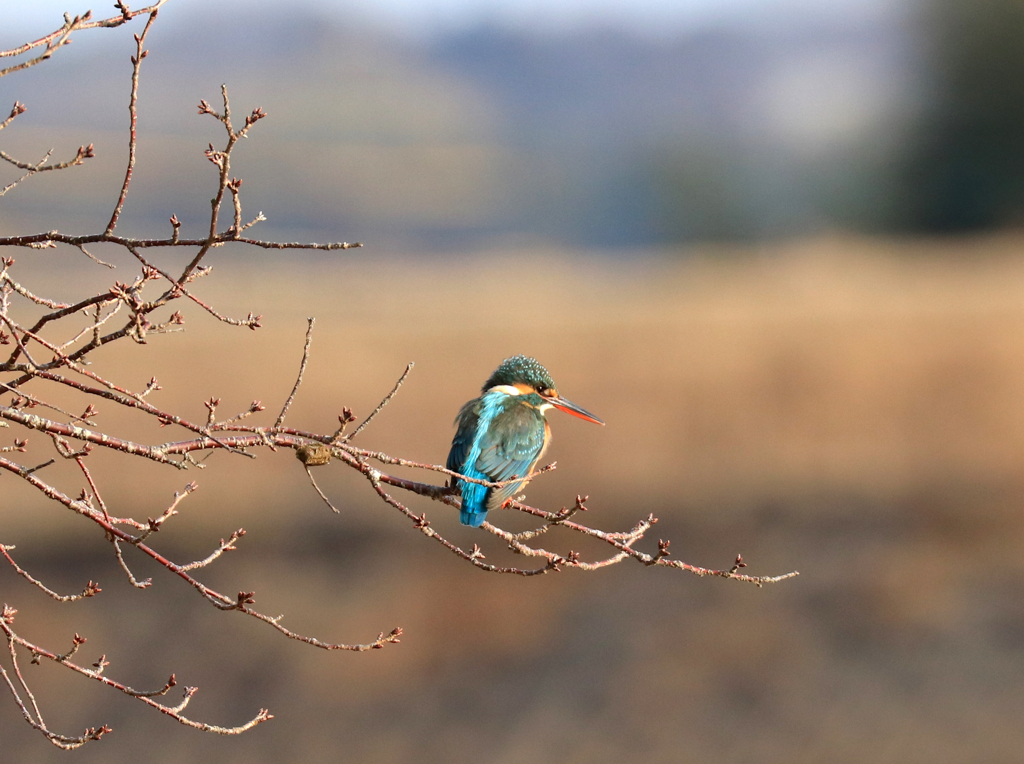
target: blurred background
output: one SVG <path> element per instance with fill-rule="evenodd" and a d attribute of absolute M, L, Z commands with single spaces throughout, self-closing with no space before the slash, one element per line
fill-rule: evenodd
<path fill-rule="evenodd" d="M 478 572 L 420 535 L 341 466 L 316 472 L 341 514 L 323 506 L 290 454 L 262 454 L 256 462 L 215 454 L 192 475 L 134 465 L 97 453 L 94 469 L 115 514 L 156 517 L 190 478 L 201 485 L 157 539 L 175 560 L 198 560 L 238 526 L 250 533 L 202 579 L 221 591 L 255 590 L 258 606 L 301 633 L 355 643 L 402 625 L 403 643 L 368 654 L 326 654 L 211 606 L 142 561 L 133 566 L 155 586 L 142 592 L 128 586 L 102 536 L 9 478 L 0 477 L 0 537 L 24 567 L 67 594 L 96 579 L 105 591 L 88 602 L 60 606 L 0 567 L 0 599 L 19 609 L 18 632 L 55 651 L 84 635 L 83 663 L 107 654 L 109 676 L 148 689 L 175 672 L 181 685 L 199 685 L 190 716 L 222 725 L 240 724 L 265 705 L 276 718 L 237 739 L 198 733 L 52 666 L 26 666 L 49 725 L 69 734 L 107 722 L 116 732 L 72 755 L 82 762 L 133 760 L 464 762 L 669 760 L 738 762 L 1019 762 L 1024 638 L 1024 352 L 1024 2 L 1012 0 L 650 2 L 639 10 L 624 2 L 266 2 L 171 0 L 152 29 L 140 88 L 139 161 L 119 231 L 165 237 L 176 213 L 185 236 L 201 235 L 216 177 L 202 150 L 225 139 L 218 123 L 195 113 L 200 97 L 215 105 L 226 82 L 236 116 L 260 105 L 269 113 L 232 157 L 246 216 L 268 215 L 253 232 L 268 239 L 364 241 L 363 250 L 282 257 L 231 246 L 212 252 L 200 295 L 228 315 L 263 314 L 260 332 L 237 331 L 186 307 L 187 331 L 105 351 L 94 369 L 138 390 L 156 374 L 160 406 L 202 419 L 204 398 L 222 397 L 222 413 L 260 398 L 273 413 L 290 391 L 308 316 L 317 316 L 311 365 L 289 420 L 294 427 L 332 432 L 343 405 L 368 414 L 412 360 L 413 376 L 360 441 L 415 461 L 444 462 L 456 412 L 504 357 L 522 351 L 545 362 L 564 394 L 608 421 L 604 429 L 554 414 L 556 471 L 529 486 L 530 503 L 556 509 L 588 493 L 591 525 L 624 530 L 652 511 L 660 518 L 646 549 L 669 537 L 674 555 L 699 566 L 728 567 L 739 551 L 757 576 L 800 570 L 800 578 L 764 589 L 624 563 L 604 571 L 515 579 Z M 25 160 L 71 157 L 79 144 L 95 143 L 97 157 L 81 168 L 34 177 L 0 198 L 0 234 L 100 231 L 122 183 L 133 29 L 86 31 L 47 63 L 0 81 L 3 97 L 30 109 L 2 133 L 3 150 Z M 94 250 L 120 267 L 113 275 L 72 251 L 17 251 L 13 275 L 35 291 L 63 301 L 90 295 L 136 272 L 116 250 Z M 6 758 L 21 763 L 66 759 L 30 729 L 10 701 L 0 700 L 0 738 Z M 5 7 L 0 48 L 12 47 L 56 28 L 66 7 L 48 0 Z M 481 541 L 444 506 L 412 498 L 409 504 L 461 545 Z M 160 443 L 177 435 L 101 408 L 104 423 L 122 436 Z M 48 477 L 71 495 L 82 487 L 74 472 L 55 464 Z M 602 552 L 562 535 L 554 543 L 592 557 Z M 498 524 L 520 530 L 530 523 L 503 512 Z M 158 253 L 168 268 L 187 253 Z M 508 558 L 489 543 L 488 560 Z"/>

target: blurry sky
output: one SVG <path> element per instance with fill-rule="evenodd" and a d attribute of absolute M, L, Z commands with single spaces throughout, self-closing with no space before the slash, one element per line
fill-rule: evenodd
<path fill-rule="evenodd" d="M 392 30 L 416 35 L 487 23 L 507 26 L 561 30 L 580 26 L 607 25 L 663 36 L 705 25 L 746 21 L 753 24 L 784 24 L 793 16 L 846 16 L 856 19 L 879 12 L 893 5 L 893 0 L 647 0 L 641 4 L 630 0 L 300 0 L 289 5 L 325 9 L 339 16 L 358 16 L 362 20 L 379 23 Z M 4 31 L 33 31 L 61 18 L 64 12 L 80 13 L 91 7 L 95 14 L 106 13 L 108 3 L 85 0 L 7 0 L 4 11 Z M 233 6 L 249 10 L 283 5 L 279 0 L 213 0 L 218 9 Z M 176 5 L 196 7 L 211 6 L 209 0 L 170 0 Z"/>

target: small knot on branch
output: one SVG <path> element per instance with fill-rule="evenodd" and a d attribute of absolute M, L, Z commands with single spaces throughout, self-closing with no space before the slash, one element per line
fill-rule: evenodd
<path fill-rule="evenodd" d="M 316 443 L 304 445 L 296 449 L 296 458 L 306 466 L 319 466 L 327 464 L 332 460 L 332 449 L 324 444 Z"/>

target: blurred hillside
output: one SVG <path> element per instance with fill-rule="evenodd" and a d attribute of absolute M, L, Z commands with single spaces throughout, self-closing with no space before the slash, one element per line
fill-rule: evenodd
<path fill-rule="evenodd" d="M 654 37 L 605 25 L 549 31 L 482 25 L 412 38 L 308 6 L 261 6 L 249 13 L 213 4 L 196 12 L 168 5 L 154 34 L 142 88 L 140 166 L 153 185 L 140 181 L 125 223 L 160 224 L 172 208 L 187 226 L 204 212 L 195 194 L 210 174 L 201 150 L 217 136 L 216 126 L 194 114 L 199 98 L 215 101 L 226 82 L 239 110 L 261 104 L 271 115 L 236 162 L 250 207 L 272 212 L 270 227 L 284 236 L 310 230 L 318 237 L 360 239 L 410 251 L 468 249 L 502 237 L 605 249 L 678 241 L 757 239 L 842 229 L 869 232 L 969 231 L 1018 224 L 1024 216 L 1024 140 L 1018 127 L 1024 108 L 1021 5 L 1015 0 L 919 0 L 859 16 L 821 11 L 697 26 Z M 99 157 L 75 178 L 76 201 L 62 214 L 87 220 L 99 189 L 117 189 L 123 153 L 125 78 L 131 40 L 84 35 L 62 53 L 63 65 L 38 67 L 3 85 L 31 108 L 4 136 L 6 149 L 31 158 L 53 148 L 95 142 Z M 0 226 L 25 218 L 44 226 L 38 210 L 54 186 L 40 181 L 5 201 Z"/>
<path fill-rule="evenodd" d="M 878 178 L 864 167 L 881 160 L 914 105 L 912 39 L 902 14 L 875 15 L 854 24 L 821 14 L 767 28 L 744 25 L 701 28 L 657 40 L 604 27 L 551 33 L 482 26 L 416 40 L 298 8 L 230 15 L 213 4 L 197 18 L 170 4 L 153 33 L 141 91 L 139 178 L 124 221 L 150 230 L 174 211 L 188 228 L 205 212 L 201 198 L 212 174 L 201 150 L 219 138 L 216 124 L 194 113 L 200 97 L 215 103 L 225 82 L 239 111 L 260 104 L 271 116 L 238 155 L 235 172 L 246 180 L 245 204 L 271 214 L 270 227 L 284 234 L 313 230 L 315 237 L 373 241 L 377 246 L 445 250 L 511 236 L 587 247 L 623 247 L 680 239 L 743 238 L 814 231 L 857 217 L 844 213 Z M 53 64 L 4 80 L 4 91 L 30 108 L 3 136 L 8 151 L 31 158 L 49 149 L 95 142 L 98 156 L 87 172 L 26 187 L 5 201 L 0 225 L 31 218 L 33 227 L 55 225 L 38 211 L 56 183 L 73 183 L 72 207 L 60 210 L 65 219 L 89 219 L 120 181 L 130 39 L 83 35 Z"/>

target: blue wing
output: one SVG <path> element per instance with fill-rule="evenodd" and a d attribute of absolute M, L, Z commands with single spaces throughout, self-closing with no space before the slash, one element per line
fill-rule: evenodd
<path fill-rule="evenodd" d="M 482 401 L 479 397 L 464 405 L 456 419 L 457 430 L 448 457 L 446 467 L 451 470 L 477 479 L 490 480 L 487 476 L 475 469 L 472 463 L 467 464 L 467 457 L 473 449 Z M 460 520 L 463 524 L 479 527 L 485 516 L 486 487 L 482 485 L 456 480 L 455 485 L 461 489 L 462 505 Z"/>
<path fill-rule="evenodd" d="M 457 418 L 458 428 L 448 459 L 448 468 L 470 477 L 495 482 L 506 481 L 514 476 L 527 477 L 543 452 L 547 436 L 547 427 L 543 415 L 535 408 L 517 397 L 494 391 L 465 405 Z M 522 488 L 524 479 L 498 489 L 461 481 L 462 504 L 461 523 L 477 527 L 482 523 L 488 510 L 498 507 Z"/>
<path fill-rule="evenodd" d="M 457 428 L 446 463 L 446 468 L 464 475 L 463 468 L 476 431 L 476 426 L 479 416 L 478 412 L 480 399 L 474 399 L 463 406 L 458 415 L 455 422 Z"/>

